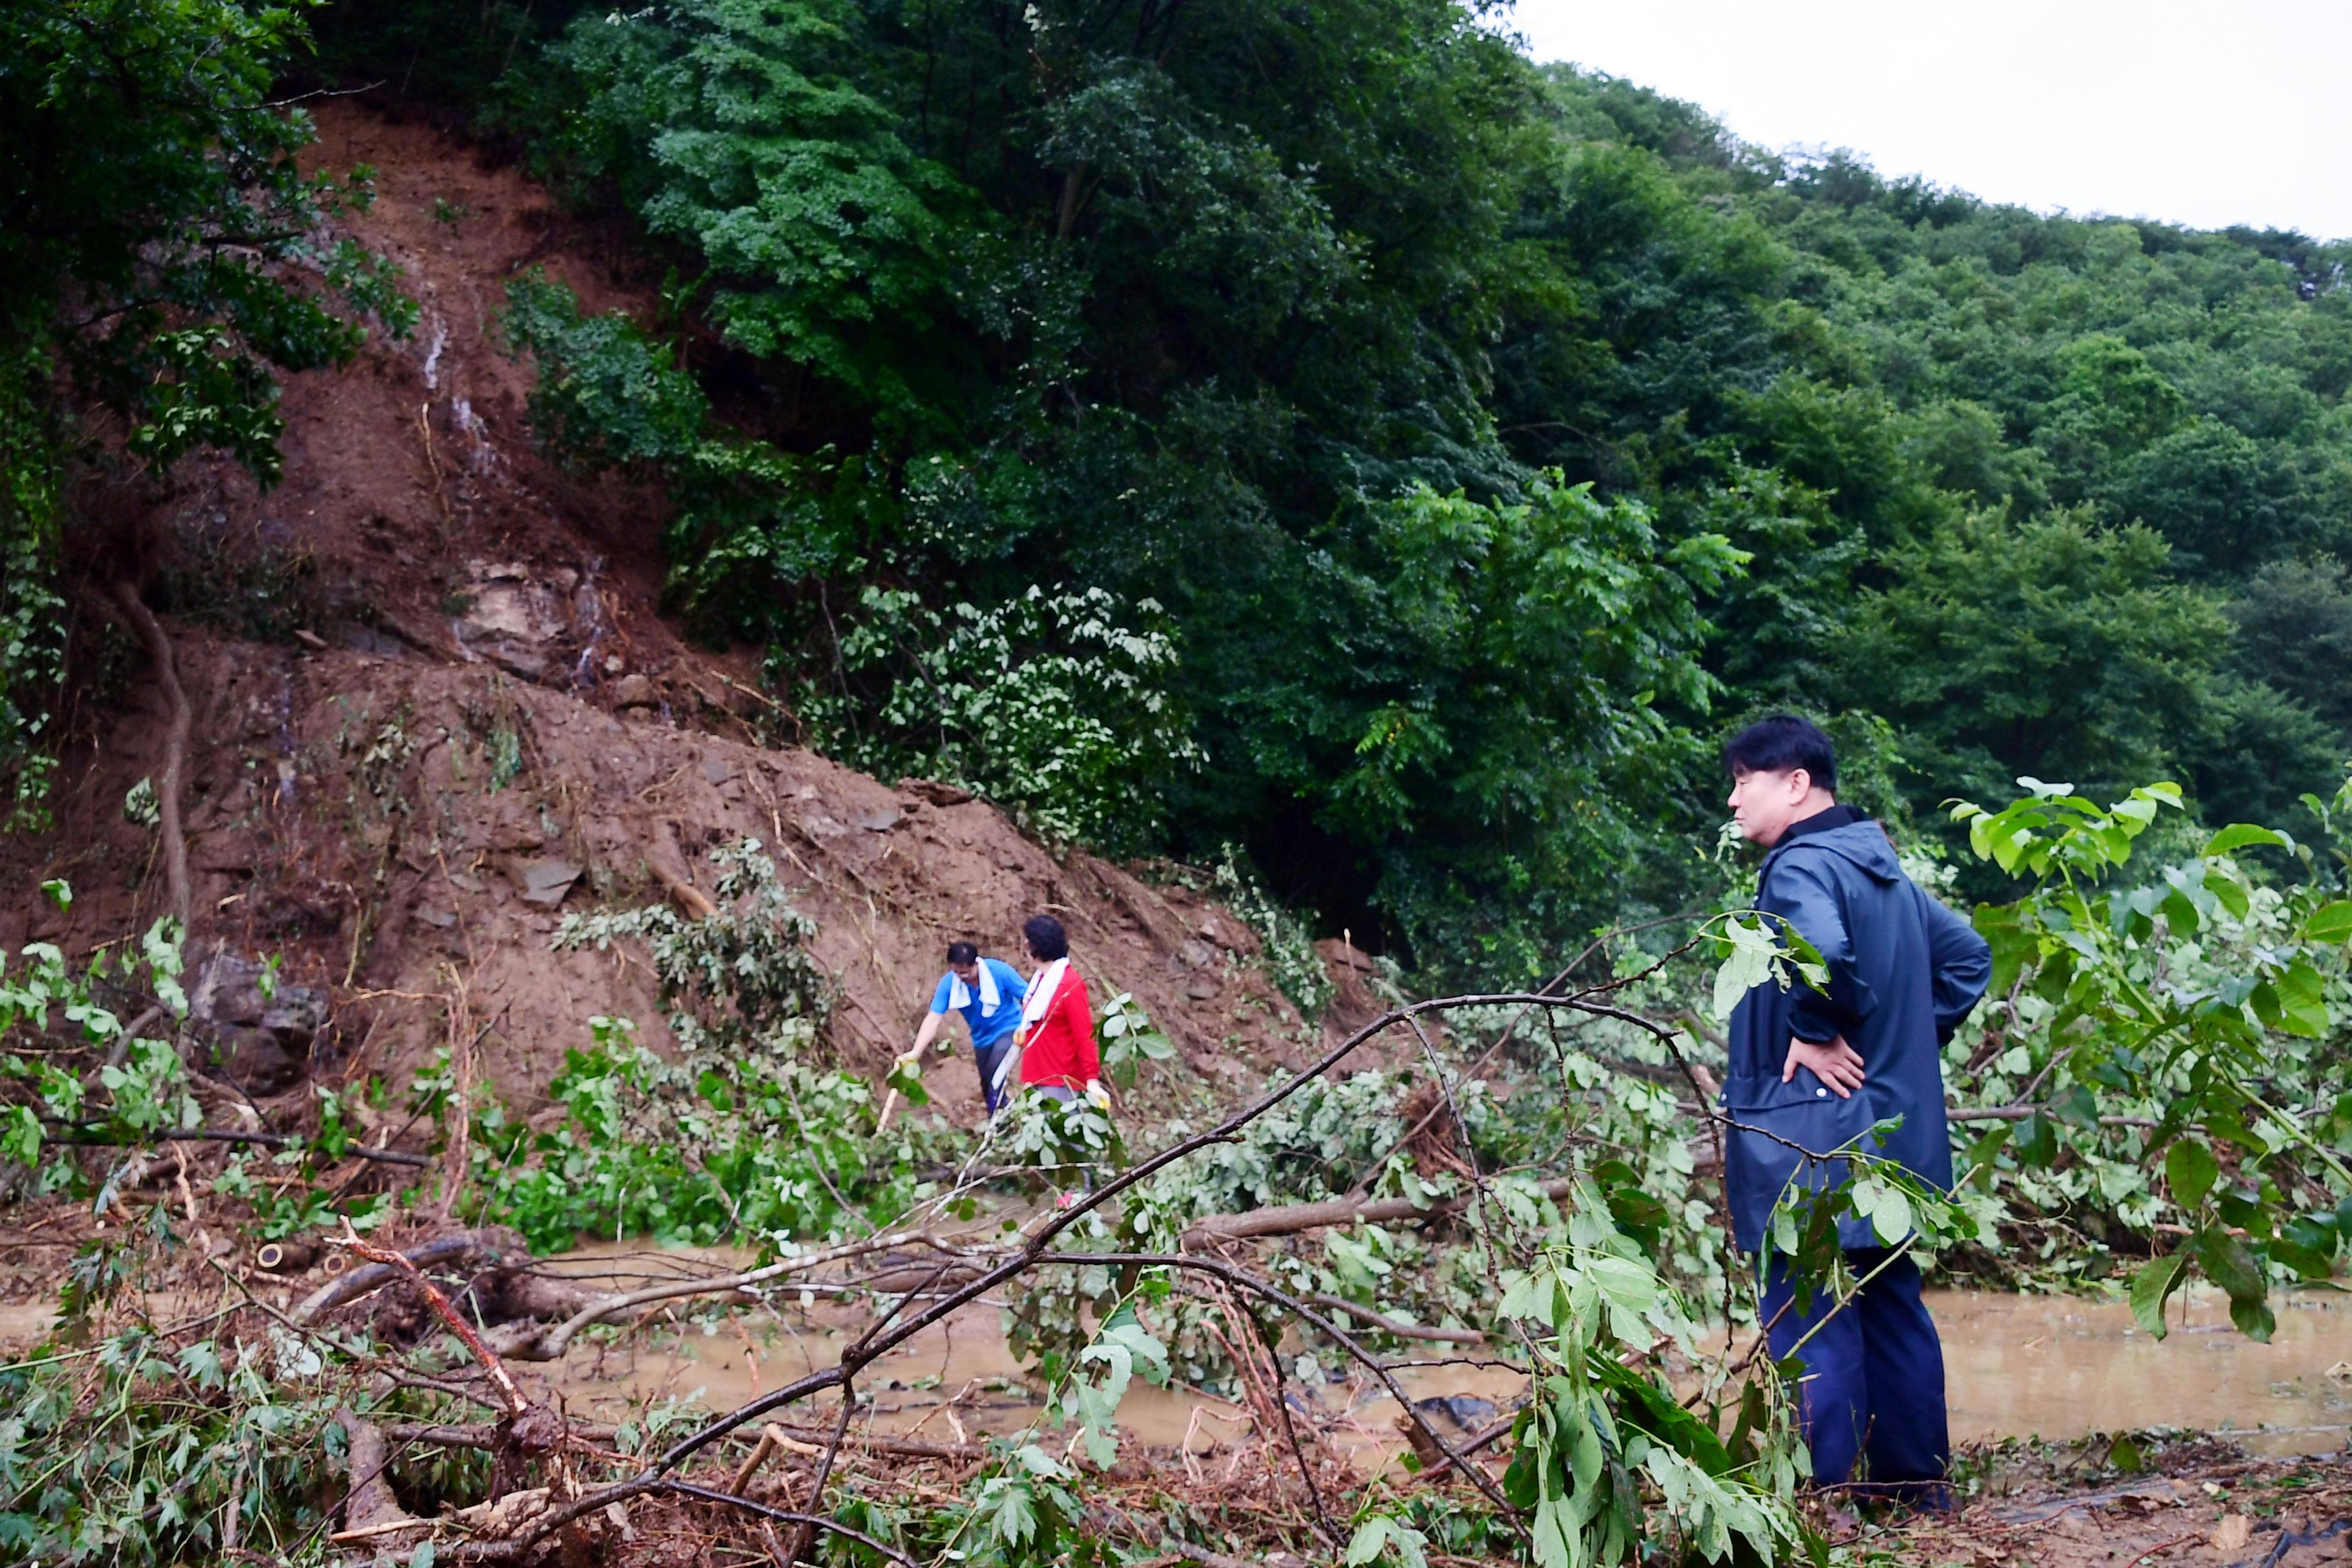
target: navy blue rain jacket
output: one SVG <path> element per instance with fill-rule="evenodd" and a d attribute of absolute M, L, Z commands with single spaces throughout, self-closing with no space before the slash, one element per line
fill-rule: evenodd
<path fill-rule="evenodd" d="M 1889 1117 L 1904 1119 L 1876 1152 L 1939 1188 L 1949 1190 L 1952 1172 L 1940 1062 L 1941 1049 L 1986 989 L 1991 969 L 1989 945 L 1966 922 L 1905 877 L 1885 832 L 1872 821 L 1784 837 L 1763 862 L 1755 907 L 1790 921 L 1827 961 L 1831 979 L 1825 994 L 1799 981 L 1785 991 L 1769 980 L 1752 988 L 1733 1011 L 1728 1036 L 1729 1069 L 1720 1103 L 1737 1126 L 1726 1129 L 1727 1175 L 1737 1244 L 1746 1252 L 1759 1249 L 1771 1211 L 1792 1181 L 1815 1189 L 1844 1180 L 1844 1163 L 1806 1162 L 1788 1142 L 1818 1154 L 1843 1146 Z M 1864 1059 L 1866 1082 L 1843 1100 L 1805 1068 L 1785 1085 L 1780 1075 L 1791 1036 L 1819 1044 L 1841 1036 Z M 1840 1224 L 1842 1246 L 1884 1246 L 1867 1219 L 1849 1215 Z"/>

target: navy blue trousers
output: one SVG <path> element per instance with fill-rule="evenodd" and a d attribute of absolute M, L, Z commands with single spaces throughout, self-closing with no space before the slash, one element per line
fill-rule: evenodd
<path fill-rule="evenodd" d="M 1948 1506 L 1950 1493 L 1943 1484 L 1949 1460 L 1944 1365 L 1938 1336 L 1922 1298 L 1920 1270 L 1907 1255 L 1895 1259 L 1801 1349 L 1801 1417 L 1818 1487 L 1840 1484 L 1863 1496 L 1887 1496 L 1926 1506 Z M 1808 1312 L 1789 1304 L 1769 1333 L 1773 1356 L 1782 1359 L 1835 1305 L 1832 1292 L 1817 1285 Z M 1773 1258 L 1761 1305 L 1768 1323 L 1795 1294 L 1783 1258 Z M 1858 1279 L 1886 1262 L 1886 1249 L 1848 1249 L 1846 1260 Z"/>

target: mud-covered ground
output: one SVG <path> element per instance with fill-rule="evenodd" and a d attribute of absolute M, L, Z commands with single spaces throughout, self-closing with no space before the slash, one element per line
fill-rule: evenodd
<path fill-rule="evenodd" d="M 2195 1434 L 2152 1432 L 2057 1445 L 2009 1442 L 1964 1447 L 1957 1465 L 1964 1502 L 1948 1514 L 1914 1514 L 1867 1522 L 1841 1515 L 1832 1534 L 1859 1561 L 1989 1568 L 1995 1563 L 2039 1568 L 2133 1568 L 2137 1564 L 2230 1565 L 2233 1568 L 2292 1568 L 2352 1562 L 2352 1476 L 2340 1453 L 2277 1459 L 2254 1458 L 2224 1440 Z"/>

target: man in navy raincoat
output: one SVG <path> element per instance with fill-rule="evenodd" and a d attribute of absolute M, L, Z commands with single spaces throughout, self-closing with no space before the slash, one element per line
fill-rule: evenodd
<path fill-rule="evenodd" d="M 1966 922 L 1909 880 L 1881 827 L 1835 798 L 1835 754 L 1826 736 L 1809 721 L 1785 715 L 1765 719 L 1735 737 L 1725 752 L 1735 782 L 1729 803 L 1741 835 L 1767 847 L 1755 907 L 1792 925 L 1827 961 L 1828 989 L 1760 983 L 1738 1005 L 1730 1021 L 1728 1073 L 1723 1090 L 1727 1183 L 1738 1246 L 1761 1251 L 1771 1212 L 1786 1189 L 1833 1185 L 1844 1178 L 1843 1163 L 1810 1162 L 1796 1147 L 1822 1155 L 1852 1142 L 1881 1121 L 1902 1119 L 1874 1152 L 1947 1191 L 1953 1180 L 1940 1062 L 1942 1047 L 1984 992 L 1990 971 L 1989 946 Z M 1767 1258 L 1762 1309 L 1774 1356 L 1782 1358 L 1826 1316 L 1831 1320 L 1802 1346 L 1801 1410 L 1817 1485 L 1848 1483 L 1874 1492 L 1939 1503 L 1949 1454 L 1941 1345 L 1922 1299 L 1919 1269 L 1908 1256 L 1894 1256 L 1867 1219 L 1847 1215 L 1839 1237 L 1856 1279 L 1873 1276 L 1850 1306 L 1832 1316 L 1832 1293 L 1818 1287 L 1801 1311 L 1784 1258 Z"/>

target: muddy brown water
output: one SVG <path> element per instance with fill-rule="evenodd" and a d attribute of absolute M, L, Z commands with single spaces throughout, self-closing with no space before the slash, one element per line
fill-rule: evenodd
<path fill-rule="evenodd" d="M 1953 1290 L 1930 1291 L 1928 1300 L 1944 1342 L 1953 1438 L 1960 1442 L 2012 1436 L 2077 1437 L 2095 1432 L 2163 1426 L 2228 1432 L 2257 1454 L 2284 1455 L 2343 1450 L 2352 1419 L 2352 1296 L 2318 1291 L 2274 1299 L 2279 1328 L 2267 1346 L 2235 1332 L 2220 1293 L 2194 1288 L 2174 1301 L 2172 1334 L 2159 1342 L 2137 1327 L 2126 1302 Z M 818 1309 L 799 1314 L 731 1318 L 730 1330 L 634 1335 L 601 1352 L 574 1352 L 559 1383 L 572 1408 L 616 1420 L 634 1404 L 680 1396 L 722 1409 L 835 1362 L 856 1329 L 792 1321 Z M 1036 1398 L 1005 1344 L 998 1310 L 976 1303 L 883 1357 L 866 1373 L 877 1428 L 941 1435 L 1017 1430 L 1038 1418 Z M 1191 1391 L 1148 1387 L 1139 1381 L 1121 1407 L 1120 1425 L 1146 1445 L 1207 1452 L 1247 1426 L 1236 1405 Z M 1335 1382 L 1316 1392 L 1338 1418 L 1340 1439 L 1368 1458 L 1397 1448 L 1395 1402 L 1377 1388 Z M 1402 1370 L 1397 1379 L 1413 1399 L 1454 1394 L 1505 1403 L 1524 1388 L 1524 1377 L 1501 1368 L 1436 1367 Z M 584 1273 L 618 1264 L 631 1270 L 681 1268 L 693 1255 L 612 1252 L 594 1258 L 580 1253 L 554 1267 Z"/>
<path fill-rule="evenodd" d="M 2352 1419 L 2352 1295 L 2309 1291 L 2275 1300 L 2279 1328 L 2267 1346 L 2235 1332 L 2220 1293 L 2195 1289 L 2174 1302 L 2172 1334 L 2161 1343 L 2138 1328 L 2124 1302 L 1945 1290 L 1927 1296 L 1945 1347 L 1952 1435 L 1957 1442 L 2027 1436 L 2063 1440 L 2100 1431 L 2164 1426 L 2229 1433 L 2256 1453 L 2277 1456 L 2343 1450 Z M 578 1347 L 561 1365 L 520 1363 L 513 1370 L 534 1397 L 557 1396 L 576 1417 L 625 1420 L 666 1401 L 725 1410 L 836 1361 L 865 1324 L 864 1309 L 784 1295 L 771 1311 L 729 1313 L 710 1323 L 644 1324 L 606 1342 Z M 1039 1397 L 1006 1345 L 999 1307 L 979 1301 L 919 1333 L 873 1363 L 860 1384 L 875 1429 L 946 1439 L 1022 1431 L 1041 1419 Z M 1238 1405 L 1196 1390 L 1150 1387 L 1138 1380 L 1120 1410 L 1120 1426 L 1144 1445 L 1207 1455 L 1248 1429 Z M 625 1245 L 590 1247 L 547 1262 L 547 1270 L 615 1289 L 744 1266 L 738 1252 Z M 1335 1420 L 1335 1436 L 1370 1465 L 1397 1450 L 1396 1405 L 1378 1385 L 1334 1382 L 1312 1392 Z M 1522 1376 L 1498 1367 L 1434 1366 L 1401 1370 L 1397 1381 L 1414 1400 L 1454 1394 L 1504 1405 L 1525 1386 Z M 0 1347 L 26 1347 L 46 1334 L 53 1314 L 47 1302 L 0 1303 Z M 176 1322 L 204 1303 L 156 1302 L 159 1321 Z"/>
<path fill-rule="evenodd" d="M 667 1400 L 727 1409 L 832 1364 L 871 1322 L 863 1307 L 837 1308 L 817 1293 L 796 1303 L 789 1294 L 777 1298 L 777 1312 L 734 1312 L 714 1325 L 625 1333 L 606 1344 L 574 1351 L 562 1365 L 514 1368 L 528 1392 L 561 1395 L 569 1413 L 616 1423 Z M 943 1440 L 1038 1429 L 1050 1447 L 1069 1440 L 1045 1425 L 1040 1394 L 1006 1343 L 1001 1306 L 982 1300 L 965 1307 L 876 1360 L 860 1377 L 861 1405 L 876 1431 Z M 1119 1428 L 1146 1447 L 1207 1456 L 1250 1430 L 1242 1406 L 1202 1390 L 1150 1386 L 1139 1377 L 1120 1405 Z M 549 1261 L 548 1271 L 632 1289 L 666 1276 L 746 1266 L 747 1256 L 723 1250 L 655 1252 L 594 1247 Z M 1316 1390 L 1340 1447 L 1374 1468 L 1400 1447 L 1396 1403 L 1382 1391 L 1334 1382 Z M 1459 1395 L 1500 1404 L 1524 1389 L 1525 1378 L 1508 1368 L 1402 1368 L 1396 1379 L 1411 1399 Z"/>
<path fill-rule="evenodd" d="M 2228 1432 L 2257 1454 L 2279 1456 L 2343 1450 L 2352 1415 L 2352 1295 L 2314 1291 L 2273 1299 L 2278 1328 L 2268 1345 L 2245 1339 L 2230 1325 L 2225 1296 L 2200 1288 L 2172 1308 L 2172 1331 L 2162 1342 L 2138 1329 L 2126 1304 L 2060 1297 L 2027 1297 L 1967 1292 L 1932 1292 L 1928 1300 L 1946 1350 L 1948 1402 L 1955 1440 L 2035 1435 L 2053 1438 L 2156 1426 Z"/>

